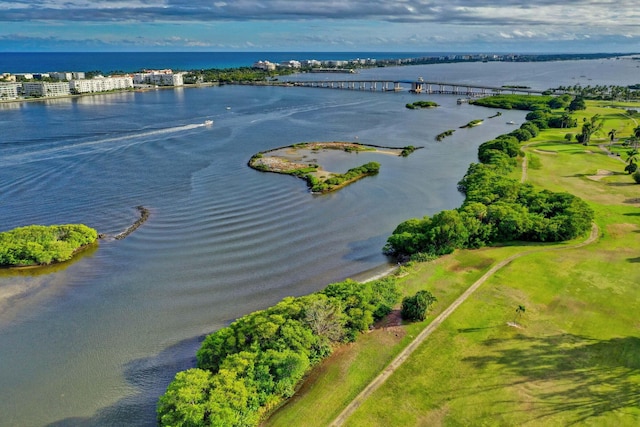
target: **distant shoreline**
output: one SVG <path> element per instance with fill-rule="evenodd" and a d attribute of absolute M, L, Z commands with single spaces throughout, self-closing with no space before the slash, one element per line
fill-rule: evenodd
<path fill-rule="evenodd" d="M 45 102 L 51 100 L 72 99 L 95 96 L 101 96 L 114 94 L 131 93 L 139 93 L 148 92 L 156 90 L 165 90 L 183 88 L 189 88 L 208 87 L 219 86 L 220 84 L 216 82 L 205 82 L 207 83 L 187 84 L 179 86 L 163 86 L 143 88 L 137 88 L 117 90 L 101 92 L 94 92 L 78 94 L 72 94 L 59 96 L 28 98 L 23 98 L 4 100 L 0 100 L 0 105 L 5 104 L 28 102 Z"/>
<path fill-rule="evenodd" d="M 331 68 L 325 66 L 313 68 L 300 68 L 296 73 L 346 72 L 348 70 L 377 68 L 382 67 L 395 67 L 419 65 L 495 62 L 505 63 L 524 62 L 554 62 L 558 61 L 633 58 L 634 55 L 640 55 L 640 53 L 601 53 L 579 54 L 490 54 L 479 53 L 465 54 L 460 53 L 452 54 L 427 54 L 423 56 L 416 52 L 414 57 L 404 57 L 373 59 L 364 64 L 357 59 L 334 61 L 327 62 L 347 63 L 340 66 L 336 65 Z M 163 86 L 117 90 L 104 92 L 95 92 L 46 97 L 7 99 L 0 100 L 0 105 L 24 102 L 37 102 L 60 99 L 71 99 L 89 96 L 131 92 L 144 92 L 152 90 L 194 87 L 207 87 L 225 84 L 224 80 L 198 82 L 176 86 Z M 189 68 L 173 67 L 177 71 L 187 73 L 194 73 L 214 70 L 231 72 L 244 69 L 255 69 L 250 65 L 227 68 Z M 276 78 L 291 74 L 292 69 L 280 67 L 271 72 L 265 72 L 264 78 L 256 81 L 267 81 L 271 78 Z M 313 55 L 313 52 L 291 53 L 291 55 Z M 273 52 L 261 54 L 265 56 L 282 54 Z M 359 53 L 341 53 L 340 56 L 360 54 Z M 387 54 L 383 52 L 370 52 L 374 54 Z M 238 83 L 244 80 L 239 80 L 228 83 Z M 108 71 L 107 75 L 117 73 Z M 0 83 L 14 83 L 1 81 Z M 121 52 L 125 54 L 132 52 Z M 402 51 L 396 54 L 401 55 Z M 0 69 L 0 73 L 5 71 Z"/>

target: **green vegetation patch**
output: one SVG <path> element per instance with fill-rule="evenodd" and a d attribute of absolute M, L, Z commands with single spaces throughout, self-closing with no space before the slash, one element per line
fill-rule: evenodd
<path fill-rule="evenodd" d="M 294 394 L 298 384 L 311 367 L 330 355 L 337 344 L 354 341 L 362 333 L 372 327 L 375 321 L 388 314 L 400 296 L 394 278 L 363 283 L 350 280 L 329 285 L 323 291 L 298 298 L 288 297 L 273 307 L 244 316 L 227 327 L 207 336 L 197 354 L 198 367 L 178 373 L 159 402 L 158 419 L 161 426 L 207 426 L 244 427 L 257 425 L 264 416 Z"/>
<path fill-rule="evenodd" d="M 380 164 L 376 162 L 370 162 L 358 167 L 350 169 L 345 173 L 341 174 L 324 171 L 315 160 L 306 161 L 304 156 L 299 154 L 299 150 L 309 150 L 313 153 L 328 149 L 333 150 L 340 150 L 347 153 L 360 152 L 377 152 L 407 157 L 416 150 L 420 148 L 410 145 L 403 148 L 379 147 L 347 142 L 313 142 L 311 143 L 298 143 L 287 147 L 283 147 L 265 152 L 258 153 L 250 159 L 249 166 L 254 169 L 265 172 L 270 172 L 293 175 L 305 180 L 312 193 L 325 193 L 337 190 L 364 177 L 375 175 L 379 172 Z"/>
<path fill-rule="evenodd" d="M 418 102 L 411 103 L 407 103 L 406 106 L 407 109 L 419 109 L 430 108 L 434 108 L 439 106 L 440 105 L 435 102 L 431 101 L 416 101 Z"/>
<path fill-rule="evenodd" d="M 435 139 L 437 140 L 435 141 L 440 141 L 446 137 L 450 136 L 456 131 L 455 130 L 450 130 L 452 129 L 445 131 L 437 135 Z"/>
<path fill-rule="evenodd" d="M 531 252 L 500 270 L 459 307 L 344 424 L 350 426 L 447 425 L 596 425 L 637 426 L 640 419 L 637 391 L 640 386 L 640 342 L 637 337 L 639 301 L 637 237 L 640 227 L 638 188 L 622 170 L 625 164 L 598 148 L 565 142 L 561 129 L 547 129 L 524 151 L 537 153 L 537 168 L 529 168 L 528 178 L 543 191 L 570 192 L 585 200 L 594 211 L 601 237 L 592 245 L 571 249 L 562 243 L 540 244 L 517 242 L 497 247 L 458 251 L 428 263 L 413 265 L 398 282 L 405 296 L 427 288 L 439 299 L 432 315 L 437 315 L 492 266 L 516 253 Z M 390 362 L 404 344 L 430 322 L 431 315 L 423 324 L 403 325 L 394 330 L 375 330 L 350 351 L 332 359 L 301 397 L 291 402 L 274 416 L 269 426 L 297 425 L 304 427 L 329 425 L 348 403 Z M 612 111 L 603 129 L 620 128 L 619 136 L 624 139 L 637 125 L 632 122 L 618 124 L 617 111 Z M 610 182 L 592 179 L 597 170 L 618 170 Z M 407 334 L 404 341 L 387 347 L 390 334 Z M 601 112 L 588 102 L 585 118 Z M 385 351 L 387 362 L 368 363 Z M 603 130 L 601 141 L 609 140 Z"/>
<path fill-rule="evenodd" d="M 367 176 L 375 175 L 379 172 L 380 164 L 376 162 L 370 162 L 359 167 L 350 169 L 344 174 L 335 174 L 324 180 L 316 178 L 314 175 L 310 174 L 305 175 L 305 178 L 311 191 L 315 193 L 324 193 L 333 191 L 357 180 Z"/>
<path fill-rule="evenodd" d="M 481 119 L 476 119 L 469 122 L 465 125 L 460 127 L 461 128 L 469 128 L 477 126 L 483 123 L 483 120 Z"/>
<path fill-rule="evenodd" d="M 50 226 L 34 225 L 23 227 L 0 233 L 0 266 L 8 267 L 15 266 L 23 266 L 46 265 L 57 262 L 67 261 L 80 249 L 95 242 L 98 237 L 97 231 L 82 224 L 72 224 L 68 225 L 54 225 Z"/>
<path fill-rule="evenodd" d="M 548 107 L 550 103 L 555 97 L 547 95 L 540 96 L 528 95 L 497 95 L 475 99 L 470 101 L 470 104 L 493 108 L 528 110 L 534 110 Z"/>

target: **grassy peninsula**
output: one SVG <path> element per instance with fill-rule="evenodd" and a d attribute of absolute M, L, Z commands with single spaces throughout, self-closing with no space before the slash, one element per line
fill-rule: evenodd
<path fill-rule="evenodd" d="M 535 190 L 570 194 L 587 202 L 597 226 L 596 240 L 589 244 L 585 234 L 564 243 L 510 241 L 478 249 L 457 249 L 428 263 L 410 262 L 399 269 L 398 285 L 405 296 L 427 288 L 439 299 L 433 314 L 427 321 L 377 329 L 317 366 L 296 397 L 264 423 L 268 426 L 300 425 L 305 426 L 329 426 L 342 411 L 418 334 L 480 278 L 504 261 L 504 266 L 488 278 L 374 393 L 359 400 L 363 403 L 347 418 L 349 426 L 452 425 L 528 425 L 537 426 L 578 424 L 636 426 L 640 417 L 636 390 L 640 385 L 640 342 L 637 331 L 640 284 L 638 273 L 638 233 L 640 229 L 638 186 L 624 171 L 627 140 L 632 139 L 639 118 L 626 110 L 638 108 L 638 104 L 625 104 L 611 109 L 608 102 L 587 102 L 587 108 L 570 114 L 577 124 L 568 128 L 547 128 L 518 147 L 519 154 L 510 158 L 518 166 L 505 174 L 508 178 L 530 184 Z M 567 133 L 580 133 L 583 122 L 598 113 L 605 121 L 601 129 L 593 135 L 588 145 L 564 138 Z M 548 111 L 549 117 L 564 115 L 563 109 Z M 608 135 L 611 129 L 618 129 L 614 142 Z"/>
<path fill-rule="evenodd" d="M 401 223 L 389 240 L 389 249 L 412 260 L 397 269 L 394 277 L 368 285 L 351 281 L 330 285 L 320 293 L 298 299 L 288 299 L 266 311 L 255 313 L 208 337 L 198 353 L 198 368 L 178 374 L 160 401 L 159 414 L 162 425 L 254 425 L 291 395 L 310 366 L 314 366 L 296 395 L 264 422 L 265 426 L 326 426 L 338 419 L 354 426 L 440 425 L 445 424 L 557 425 L 580 424 L 635 426 L 640 418 L 637 390 L 640 385 L 640 340 L 637 336 L 640 284 L 637 268 L 640 225 L 638 187 L 624 170 L 625 162 L 619 155 L 633 140 L 638 121 L 625 110 L 589 101 L 585 110 L 573 112 L 574 128 L 548 126 L 563 110 L 545 109 L 546 119 L 536 118 L 537 126 L 528 121 L 519 130 L 480 145 L 478 163 L 473 163 L 459 185 L 467 200 L 459 209 Z M 388 314 L 398 294 L 409 296 L 426 290 L 439 302 L 432 314 L 421 322 L 403 323 Z M 586 143 L 564 138 L 568 132 L 581 134 L 593 115 L 600 115 L 604 126 L 593 131 Z M 321 336 L 359 338 L 349 345 L 330 346 L 331 354 L 323 350 Z M 355 399 L 383 371 L 389 379 Z M 419 346 L 410 344 L 427 329 L 431 335 Z M 617 128 L 619 139 L 608 138 L 606 129 Z M 361 334 L 376 318 L 380 320 L 369 334 Z M 390 363 L 407 348 L 412 350 L 397 363 Z"/>
<path fill-rule="evenodd" d="M 71 224 L 67 225 L 54 225 L 48 226 L 34 225 L 16 228 L 12 230 L 0 233 L 0 267 L 18 267 L 44 265 L 66 261 L 72 258 L 74 254 L 87 246 L 96 243 L 98 236 L 97 231 L 82 224 Z"/>

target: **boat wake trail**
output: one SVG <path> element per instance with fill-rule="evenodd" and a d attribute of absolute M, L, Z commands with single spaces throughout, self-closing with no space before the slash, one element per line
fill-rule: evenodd
<path fill-rule="evenodd" d="M 131 146 L 161 139 L 168 135 L 179 133 L 209 126 L 207 123 L 197 123 L 167 128 L 150 130 L 139 132 L 130 133 L 123 135 L 93 140 L 78 141 L 70 142 L 61 140 L 46 144 L 46 148 L 42 146 L 30 147 L 27 152 L 24 147 L 14 154 L 8 153 L 0 158 L 0 166 L 8 166 L 46 160 L 100 153 L 106 153 L 115 150 L 125 148 Z"/>

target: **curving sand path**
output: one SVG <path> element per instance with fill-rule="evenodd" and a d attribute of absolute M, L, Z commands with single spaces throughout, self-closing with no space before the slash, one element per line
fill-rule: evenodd
<path fill-rule="evenodd" d="M 332 427 L 342 426 L 346 421 L 372 393 L 376 391 L 409 357 L 438 326 L 443 322 L 463 303 L 489 278 L 498 271 L 516 259 L 532 253 L 561 250 L 580 248 L 594 242 L 600 233 L 597 225 L 593 223 L 590 235 L 585 241 L 572 245 L 560 247 L 534 249 L 515 254 L 503 260 L 494 266 L 475 282 L 447 308 L 439 315 L 401 352 L 396 357 L 375 379 L 364 388 L 338 416 L 330 425 Z M 526 160 L 523 164 L 523 183 L 526 178 Z"/>

